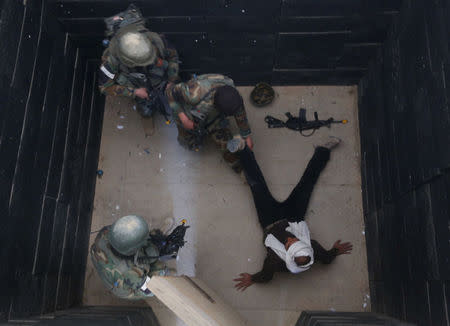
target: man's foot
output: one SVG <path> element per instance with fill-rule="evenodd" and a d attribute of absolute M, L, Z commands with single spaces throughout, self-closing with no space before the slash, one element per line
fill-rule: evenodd
<path fill-rule="evenodd" d="M 155 131 L 154 118 L 152 117 L 143 117 L 141 116 L 142 123 L 144 130 L 145 136 L 148 137 L 152 136 L 153 135 Z"/>
<path fill-rule="evenodd" d="M 240 136 L 235 136 L 235 137 L 227 142 L 227 149 L 232 153 L 239 152 L 237 151 L 242 151 L 245 147 L 246 143 L 244 139 Z"/>
<path fill-rule="evenodd" d="M 341 139 L 337 137 L 331 136 L 330 135 L 330 140 L 326 143 L 320 146 L 323 147 L 324 147 L 330 150 L 334 149 L 335 148 L 341 143 Z"/>

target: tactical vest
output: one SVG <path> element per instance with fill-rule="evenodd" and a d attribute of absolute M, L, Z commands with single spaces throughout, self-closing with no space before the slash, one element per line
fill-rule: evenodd
<path fill-rule="evenodd" d="M 191 93 L 199 92 L 198 96 L 200 99 L 195 105 L 185 105 L 184 108 L 186 113 L 191 120 L 194 120 L 194 117 L 204 117 L 207 122 L 214 120 L 219 116 L 219 112 L 214 105 L 214 96 L 216 88 L 227 85 L 235 87 L 232 79 L 226 76 L 218 74 L 206 74 L 195 77 L 187 83 Z"/>

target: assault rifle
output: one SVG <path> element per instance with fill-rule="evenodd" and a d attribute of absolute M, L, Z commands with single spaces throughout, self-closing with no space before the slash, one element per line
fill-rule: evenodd
<path fill-rule="evenodd" d="M 187 220 L 183 220 L 181 224 L 176 227 L 169 235 L 164 235 L 160 230 L 156 230 L 154 233 L 150 234 L 150 238 L 152 243 L 159 249 L 159 257 L 170 256 L 175 256 L 178 252 L 179 248 L 183 247 L 185 243 L 184 239 L 186 231 L 189 227 L 185 225 Z"/>
<path fill-rule="evenodd" d="M 269 115 L 265 117 L 265 121 L 268 125 L 269 128 L 281 128 L 285 127 L 292 130 L 299 131 L 303 136 L 308 137 L 312 135 L 316 130 L 322 127 L 326 127 L 330 128 L 332 124 L 338 123 L 345 124 L 349 121 L 347 120 L 335 120 L 332 118 L 325 120 L 319 120 L 317 112 L 314 112 L 314 120 L 310 121 L 306 120 L 306 109 L 300 107 L 299 113 L 299 117 L 295 117 L 289 112 L 285 113 L 288 119 L 286 122 L 275 118 Z M 312 132 L 305 135 L 303 132 L 307 130 L 312 130 Z"/>
<path fill-rule="evenodd" d="M 170 107 L 168 103 L 167 98 L 164 93 L 164 89 L 167 84 L 164 80 L 158 88 L 154 88 L 151 83 L 150 78 L 146 74 L 140 73 L 128 73 L 128 78 L 133 85 L 138 88 L 144 87 L 147 91 L 148 95 L 148 99 L 143 99 L 137 98 L 136 100 L 140 107 L 141 113 L 145 116 L 151 116 L 152 111 L 156 111 L 160 113 L 166 120 L 166 124 L 170 124 Z"/>
<path fill-rule="evenodd" d="M 164 234 L 161 230 L 157 229 L 151 231 L 149 235 L 148 243 L 144 250 L 144 255 L 139 251 L 135 254 L 134 261 L 136 265 L 143 263 L 152 263 L 159 259 L 164 260 L 170 259 L 176 257 L 180 248 L 183 247 L 186 242 L 184 239 L 186 230 L 190 227 L 186 225 L 186 221 L 184 218 L 180 224 L 168 235 Z"/>
<path fill-rule="evenodd" d="M 194 137 L 194 150 L 198 151 L 202 146 L 204 142 L 206 137 L 211 133 L 215 131 L 208 128 L 213 125 L 215 122 L 224 117 L 220 114 L 215 117 L 215 118 L 208 122 L 207 121 L 207 117 L 193 109 L 190 112 L 194 120 L 195 128 L 187 131 Z"/>

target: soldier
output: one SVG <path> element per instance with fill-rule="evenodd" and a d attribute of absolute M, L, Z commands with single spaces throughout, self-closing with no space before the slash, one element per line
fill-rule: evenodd
<path fill-rule="evenodd" d="M 233 80 L 228 77 L 217 74 L 207 74 L 196 76 L 187 82 L 174 85 L 169 85 L 166 90 L 168 101 L 175 119 L 178 130 L 178 142 L 183 146 L 191 150 L 199 151 L 206 137 L 210 136 L 215 143 L 223 153 L 224 159 L 229 163 L 237 173 L 241 171 L 238 155 L 227 150 L 227 142 L 233 138 L 227 117 L 233 116 L 239 129 L 240 137 L 244 138 L 248 147 L 252 150 L 253 146 L 250 129 L 242 98 L 234 86 Z"/>
<path fill-rule="evenodd" d="M 154 275 L 165 275 L 168 271 L 165 264 L 162 260 L 176 257 L 179 247 L 183 246 L 184 242 L 183 238 L 187 227 L 184 223 L 176 228 L 170 235 L 166 236 L 159 230 L 153 230 L 150 234 L 147 223 L 142 217 L 131 215 L 120 218 L 112 225 L 106 226 L 100 230 L 90 251 L 93 264 L 104 284 L 115 296 L 125 299 L 136 300 L 148 298 L 154 295 L 146 287 L 147 280 Z"/>
<path fill-rule="evenodd" d="M 100 91 L 106 95 L 130 97 L 136 99 L 136 108 L 142 117 L 146 136 L 150 136 L 154 131 L 153 115 L 155 110 L 160 110 L 167 118 L 169 106 L 163 95 L 167 82 L 177 82 L 179 78 L 179 65 L 178 54 L 174 47 L 170 45 L 164 36 L 150 31 L 145 27 L 145 21 L 137 7 L 131 6 L 124 12 L 105 20 L 109 31 L 109 35 L 113 35 L 108 47 L 104 52 L 102 58 L 102 63 L 100 67 L 99 84 Z"/>

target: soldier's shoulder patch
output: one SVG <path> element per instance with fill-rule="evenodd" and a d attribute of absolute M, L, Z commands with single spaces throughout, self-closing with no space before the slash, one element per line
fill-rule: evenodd
<path fill-rule="evenodd" d="M 104 62 L 100 67 L 101 72 L 110 79 L 114 79 L 115 77 L 115 72 L 113 68 L 108 62 Z"/>

